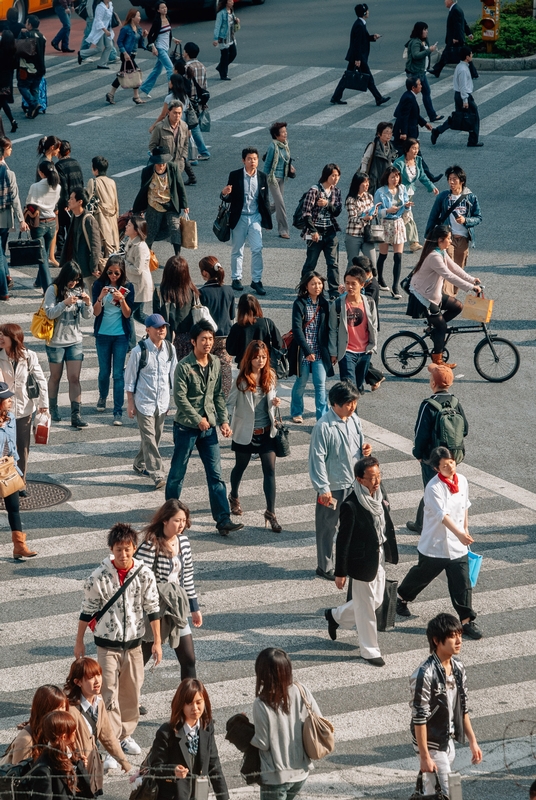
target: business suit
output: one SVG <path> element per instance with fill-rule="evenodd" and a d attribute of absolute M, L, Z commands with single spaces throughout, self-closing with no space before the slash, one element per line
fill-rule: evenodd
<path fill-rule="evenodd" d="M 400 148 L 403 140 L 400 140 L 400 136 L 404 135 L 408 138 L 419 139 L 419 126 L 424 127 L 428 122 L 420 115 L 420 108 L 415 93 L 408 89 L 401 97 L 397 106 L 394 112 L 395 123 L 393 131 L 393 138 L 395 147 Z"/>
<path fill-rule="evenodd" d="M 254 176 L 248 176 L 244 168 L 232 171 L 229 175 L 228 183 L 232 188 L 231 194 L 223 198 L 230 201 L 230 219 L 232 251 L 231 256 L 231 264 L 232 280 L 240 280 L 242 276 L 244 245 L 248 238 L 251 250 L 251 268 L 252 282 L 256 283 L 261 282 L 263 273 L 262 242 L 262 228 L 272 230 L 272 224 L 267 177 L 265 173 L 257 169 Z M 246 182 L 251 186 L 256 177 L 257 184 L 256 197 L 249 209 L 245 207 L 246 192 L 245 187 Z"/>
<path fill-rule="evenodd" d="M 194 757 L 188 750 L 187 736 L 182 725 L 176 732 L 169 723 L 165 723 L 158 729 L 150 753 L 150 761 L 149 765 L 151 774 L 159 779 L 159 800 L 190 800 L 194 795 L 195 783 L 190 774 L 208 776 L 213 790 L 218 800 L 228 800 L 229 794 L 217 751 L 214 732 L 214 725 L 211 720 L 205 729 L 200 724 L 198 752 Z M 188 767 L 189 775 L 185 778 L 176 780 L 174 771 L 177 765 Z"/>
<path fill-rule="evenodd" d="M 384 542 L 380 543 L 371 512 L 364 508 L 358 500 L 355 491 L 351 492 L 341 506 L 339 531 L 336 544 L 335 565 L 335 577 L 350 577 L 352 581 L 352 600 L 332 610 L 333 619 L 342 628 L 351 629 L 355 625 L 357 629 L 361 656 L 368 659 L 380 657 L 377 635 L 376 610 L 383 602 L 385 586 L 385 563 L 398 564 L 398 552 L 394 527 L 390 514 L 390 504 L 385 490 L 380 486 L 385 523 Z"/>
<path fill-rule="evenodd" d="M 440 59 L 431 71 L 435 76 L 439 78 L 441 71 L 447 63 L 451 63 L 455 64 L 459 62 L 459 58 L 455 51 L 465 44 L 465 37 L 471 35 L 471 30 L 466 21 L 463 10 L 456 2 L 450 7 L 447 19 L 445 46 L 442 55 Z"/>
<path fill-rule="evenodd" d="M 369 34 L 365 20 L 359 17 L 352 26 L 350 37 L 350 44 L 345 59 L 348 63 L 348 69 L 352 71 L 356 69 L 360 72 L 369 75 L 369 82 L 368 87 L 377 102 L 382 99 L 382 97 L 376 86 L 368 65 L 368 61 L 370 52 L 370 43 L 376 40 L 374 34 Z M 344 75 L 338 84 L 332 97 L 332 102 L 336 103 L 341 100 L 344 90 Z M 360 67 L 355 66 L 356 61 L 360 61 Z"/>

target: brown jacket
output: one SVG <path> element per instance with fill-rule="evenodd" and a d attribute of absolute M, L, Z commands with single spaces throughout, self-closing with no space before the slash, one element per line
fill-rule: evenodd
<path fill-rule="evenodd" d="M 184 170 L 184 161 L 188 155 L 189 132 L 187 124 L 181 120 L 179 123 L 179 131 L 177 137 L 175 138 L 174 132 L 170 125 L 168 117 L 167 117 L 156 125 L 151 136 L 149 147 L 150 152 L 157 146 L 166 147 L 172 155 L 172 159 L 179 167 L 180 172 Z"/>
<path fill-rule="evenodd" d="M 88 772 L 90 776 L 92 788 L 95 792 L 94 781 L 102 782 L 102 773 L 99 781 L 96 769 L 91 765 L 96 756 L 90 757 L 97 749 L 97 742 L 89 730 L 88 725 L 78 706 L 71 702 L 69 712 L 73 717 L 77 725 L 76 740 L 76 746 L 81 755 L 88 759 Z M 103 701 L 101 701 L 98 708 L 97 731 L 97 738 L 102 744 L 108 753 L 114 757 L 125 771 L 130 771 L 131 767 L 117 739 L 113 734 L 108 715 Z M 102 788 L 102 783 L 98 788 Z"/>

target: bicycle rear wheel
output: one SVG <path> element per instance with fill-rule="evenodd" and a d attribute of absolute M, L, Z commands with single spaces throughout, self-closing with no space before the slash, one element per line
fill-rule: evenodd
<path fill-rule="evenodd" d="M 393 335 L 386 340 L 381 351 L 381 357 L 384 367 L 393 375 L 397 377 L 410 377 L 419 373 L 425 365 L 427 356 L 427 348 L 422 338 L 412 332 L 404 331 Z"/>
<path fill-rule="evenodd" d="M 477 371 L 483 378 L 491 382 L 503 382 L 508 380 L 516 374 L 520 365 L 520 355 L 518 349 L 506 338 L 491 336 L 491 342 L 486 338 L 480 341 L 477 345 L 474 352 L 474 364 Z"/>

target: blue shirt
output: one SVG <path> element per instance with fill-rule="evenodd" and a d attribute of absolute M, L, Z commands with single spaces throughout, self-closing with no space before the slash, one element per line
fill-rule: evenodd
<path fill-rule="evenodd" d="M 362 457 L 362 446 L 364 441 L 359 418 L 355 412 L 345 423 L 331 408 L 317 422 L 313 428 L 310 442 L 309 461 L 309 474 L 313 486 L 319 494 L 351 487 L 354 481 L 354 463 Z"/>
<path fill-rule="evenodd" d="M 258 178 L 257 169 L 251 177 L 244 168 L 244 202 L 242 210 L 242 214 L 251 216 L 259 213 L 258 204 Z"/>
<path fill-rule="evenodd" d="M 151 340 L 147 338 L 145 344 L 147 351 L 147 365 L 140 371 L 133 402 L 138 412 L 145 416 L 154 416 L 157 409 L 160 416 L 168 411 L 170 404 L 170 391 L 177 363 L 176 351 L 168 342 L 164 341 L 160 348 L 156 347 Z M 134 392 L 136 377 L 141 356 L 141 348 L 138 344 L 132 351 L 125 372 L 125 391 Z M 169 348 L 171 348 L 171 360 L 169 356 Z"/>
<path fill-rule="evenodd" d="M 102 321 L 98 333 L 101 335 L 116 336 L 120 336 L 124 335 L 122 319 L 123 314 L 120 306 L 116 306 L 113 302 L 113 298 L 111 293 L 107 293 L 103 299 L 102 304 Z"/>

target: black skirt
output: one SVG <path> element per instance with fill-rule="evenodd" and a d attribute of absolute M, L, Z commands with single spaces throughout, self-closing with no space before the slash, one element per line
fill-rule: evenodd
<path fill-rule="evenodd" d="M 275 451 L 275 438 L 270 437 L 270 429 L 263 434 L 256 436 L 254 435 L 251 442 L 247 445 L 243 445 L 232 441 L 231 449 L 235 452 L 249 454 L 261 454 Z"/>

